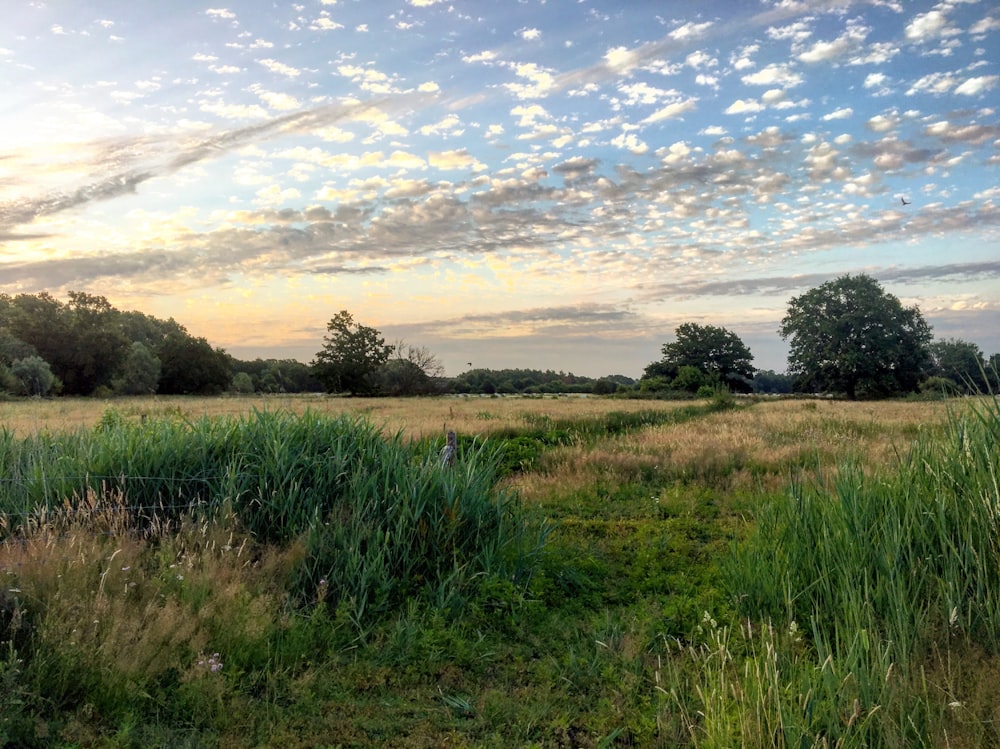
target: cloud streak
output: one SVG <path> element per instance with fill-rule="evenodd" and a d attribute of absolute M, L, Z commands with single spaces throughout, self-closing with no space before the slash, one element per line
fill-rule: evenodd
<path fill-rule="evenodd" d="M 31 199 L 0 203 L 0 227 L 7 229 L 31 223 L 38 218 L 60 213 L 94 202 L 106 201 L 125 195 L 134 194 L 139 186 L 152 179 L 173 174 L 186 167 L 205 161 L 219 158 L 239 148 L 292 134 L 313 131 L 377 112 L 385 113 L 404 110 L 432 100 L 433 95 L 420 93 L 387 97 L 349 104 L 324 105 L 269 119 L 263 123 L 229 130 L 186 144 L 171 136 L 160 138 L 149 137 L 90 144 L 98 152 L 89 166 L 95 171 L 124 162 L 148 162 L 144 152 L 150 150 L 163 150 L 167 153 L 149 163 L 119 171 L 68 192 L 59 191 Z"/>

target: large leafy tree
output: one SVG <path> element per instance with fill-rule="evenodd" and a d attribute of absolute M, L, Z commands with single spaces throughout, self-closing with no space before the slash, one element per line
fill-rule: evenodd
<path fill-rule="evenodd" d="M 378 330 L 355 322 L 351 314 L 344 309 L 329 321 L 323 347 L 316 355 L 312 364 L 315 375 L 330 392 L 349 392 L 356 395 L 369 395 L 375 393 L 377 388 L 376 374 L 387 362 L 393 350 L 393 346 L 385 344 L 385 339 Z"/>
<path fill-rule="evenodd" d="M 884 291 L 875 278 L 863 274 L 856 276 L 846 275 L 820 285 L 791 300 L 779 331 L 783 339 L 791 341 L 788 372 L 796 377 L 796 388 L 803 390 L 845 393 L 849 398 L 886 396 L 916 389 L 928 358 L 931 330 L 916 307 L 904 307 L 896 297 Z"/>
<path fill-rule="evenodd" d="M 131 395 L 150 395 L 157 391 L 161 374 L 161 362 L 152 349 L 138 341 L 134 341 L 131 345 L 123 366 L 121 377 L 115 381 L 115 390 L 120 393 Z"/>
<path fill-rule="evenodd" d="M 101 386 L 108 386 L 122 364 L 129 342 L 118 324 L 118 313 L 104 297 L 70 291 L 68 304 L 63 304 L 47 293 L 35 295 L 19 295 L 10 300 L 7 310 L 7 327 L 10 335 L 33 348 L 50 366 L 53 373 L 62 383 L 64 394 L 89 395 Z"/>
<path fill-rule="evenodd" d="M 15 361 L 11 367 L 10 372 L 18 383 L 20 392 L 26 395 L 35 396 L 41 396 L 48 395 L 58 381 L 52 372 L 47 362 L 38 356 L 30 356 Z"/>
<path fill-rule="evenodd" d="M 223 350 L 213 348 L 205 338 L 196 338 L 180 333 L 169 333 L 155 351 L 161 365 L 161 371 L 158 392 L 162 394 L 191 394 L 208 395 L 220 393 L 227 389 L 232 377 L 232 371 L 228 355 Z"/>
<path fill-rule="evenodd" d="M 662 345 L 663 359 L 646 367 L 646 377 L 660 377 L 674 381 L 680 378 L 677 389 L 685 389 L 686 384 L 694 381 L 689 367 L 696 369 L 709 380 L 716 380 L 737 392 L 749 392 L 754 373 L 752 353 L 739 336 L 723 327 L 685 323 L 675 330 L 676 341 Z"/>

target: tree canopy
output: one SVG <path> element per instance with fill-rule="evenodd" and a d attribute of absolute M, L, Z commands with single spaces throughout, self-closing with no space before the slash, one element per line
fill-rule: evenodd
<path fill-rule="evenodd" d="M 329 321 L 323 347 L 316 355 L 312 365 L 316 376 L 330 392 L 349 392 L 355 395 L 371 395 L 377 391 L 376 372 L 386 364 L 393 350 L 392 345 L 386 345 L 383 335 L 374 328 L 356 323 L 349 312 L 342 310 Z"/>
<path fill-rule="evenodd" d="M 721 384 L 736 392 L 749 392 L 752 388 L 752 379 L 754 375 L 753 355 L 738 335 L 722 327 L 692 323 L 685 323 L 677 327 L 674 342 L 664 344 L 661 349 L 663 358 L 646 367 L 646 376 L 650 378 L 658 377 L 669 382 L 672 389 L 697 391 L 700 387 L 716 383 Z"/>
<path fill-rule="evenodd" d="M 931 331 L 917 307 L 904 307 L 896 297 L 884 291 L 875 278 L 863 274 L 855 276 L 846 275 L 825 283 L 791 299 L 779 331 L 782 338 L 790 341 L 789 374 L 795 376 L 797 389 L 801 391 L 841 392 L 851 398 L 884 396 L 916 390 L 929 354 Z"/>
<path fill-rule="evenodd" d="M 925 373 L 930 376 L 944 378 L 951 382 L 953 391 L 964 393 L 987 393 L 992 388 L 987 376 L 987 365 L 979 346 L 971 342 L 958 339 L 936 340 L 929 347 L 930 359 Z"/>

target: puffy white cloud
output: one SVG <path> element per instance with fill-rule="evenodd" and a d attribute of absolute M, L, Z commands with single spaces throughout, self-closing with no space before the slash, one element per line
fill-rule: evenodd
<path fill-rule="evenodd" d="M 279 111 L 288 111 L 298 109 L 303 105 L 294 97 L 288 94 L 273 92 L 261 89 L 260 87 L 250 87 L 269 108 Z"/>
<path fill-rule="evenodd" d="M 497 55 L 495 51 L 486 50 L 485 51 L 471 55 L 464 56 L 461 58 L 463 62 L 469 63 L 484 62 L 491 62 L 497 59 Z"/>
<path fill-rule="evenodd" d="M 535 104 L 525 106 L 516 106 L 510 110 L 510 114 L 519 118 L 518 126 L 528 128 L 533 127 L 539 118 L 546 119 L 551 119 L 549 114 L 541 105 Z"/>
<path fill-rule="evenodd" d="M 843 107 L 827 114 L 822 117 L 822 120 L 827 121 L 844 119 L 848 119 L 853 115 L 854 111 L 851 107 Z"/>
<path fill-rule="evenodd" d="M 984 35 L 994 31 L 1000 30 L 1000 15 L 990 15 L 981 19 L 972 25 L 969 29 L 969 33 L 973 35 Z"/>
<path fill-rule="evenodd" d="M 685 41 L 703 36 L 708 29 L 713 25 L 712 22 L 705 22 L 699 23 L 693 22 L 689 22 L 680 26 L 669 32 L 668 36 L 674 40 Z"/>
<path fill-rule="evenodd" d="M 611 144 L 624 150 L 627 150 L 634 154 L 639 155 L 646 153 L 649 149 L 646 143 L 638 139 L 634 133 L 621 133 L 620 135 L 611 140 Z"/>
<path fill-rule="evenodd" d="M 642 60 L 642 56 L 638 50 L 621 47 L 616 47 L 607 51 L 604 56 L 604 60 L 608 67 L 617 72 L 622 73 L 628 72 L 638 66 Z"/>
<path fill-rule="evenodd" d="M 471 169 L 474 171 L 482 171 L 486 169 L 486 166 L 480 162 L 471 154 L 465 148 L 438 152 L 431 152 L 428 157 L 428 161 L 429 165 L 435 168 L 448 170 L 461 169 Z"/>
<path fill-rule="evenodd" d="M 922 76 L 906 91 L 907 95 L 912 95 L 920 93 L 942 94 L 947 93 L 958 84 L 958 79 L 954 74 L 941 72 L 936 72 Z"/>
<path fill-rule="evenodd" d="M 793 70 L 789 65 L 782 63 L 780 64 L 771 64 L 760 70 L 742 77 L 744 83 L 755 85 L 779 85 L 789 88 L 800 85 L 803 80 L 801 75 Z"/>
<path fill-rule="evenodd" d="M 517 31 L 517 35 L 526 40 L 535 40 L 540 38 L 542 33 L 538 28 L 522 28 Z"/>
<path fill-rule="evenodd" d="M 992 90 L 1000 80 L 1000 75 L 990 75 L 970 78 L 965 81 L 955 88 L 954 93 L 972 96 L 978 95 L 986 91 Z"/>
<path fill-rule="evenodd" d="M 315 30 L 326 31 L 342 29 L 344 28 L 343 24 L 334 21 L 329 17 L 324 15 L 314 20 L 310 25 L 310 29 Z"/>
<path fill-rule="evenodd" d="M 301 71 L 293 67 L 270 58 L 265 58 L 256 61 L 260 64 L 272 72 L 289 77 L 298 77 L 301 73 Z"/>
<path fill-rule="evenodd" d="M 957 30 L 950 26 L 947 16 L 942 10 L 935 9 L 918 15 L 905 27 L 905 36 L 912 41 L 919 43 L 943 36 L 957 34 Z"/>
<path fill-rule="evenodd" d="M 764 110 L 764 106 L 759 102 L 753 99 L 738 99 L 725 110 L 725 114 L 750 114 L 760 112 Z"/>
<path fill-rule="evenodd" d="M 899 127 L 901 119 L 896 111 L 890 111 L 890 112 L 873 116 L 866 123 L 866 127 L 870 130 L 877 133 L 884 133 Z"/>
<path fill-rule="evenodd" d="M 889 78 L 883 73 L 871 73 L 866 76 L 863 84 L 865 88 L 879 88 L 885 86 Z"/>

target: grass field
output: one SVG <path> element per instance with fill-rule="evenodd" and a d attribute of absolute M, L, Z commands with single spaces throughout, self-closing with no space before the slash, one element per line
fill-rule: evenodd
<path fill-rule="evenodd" d="M 679 403 L 583 398 L 457 398 L 393 400 L 276 397 L 2 402 L 3 542 L 0 552 L 0 739 L 14 746 L 587 747 L 972 747 L 1000 745 L 1000 566 L 998 408 L 996 401 L 721 400 Z M 450 428 L 463 440 L 457 465 L 443 467 L 437 455 Z"/>

